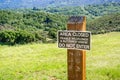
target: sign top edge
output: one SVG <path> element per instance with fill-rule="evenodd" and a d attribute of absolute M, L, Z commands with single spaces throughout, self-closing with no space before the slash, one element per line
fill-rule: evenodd
<path fill-rule="evenodd" d="M 74 23 L 72 24 L 77 23 L 82 23 L 84 20 L 84 16 L 71 16 L 70 18 L 69 16 L 68 23 Z"/>

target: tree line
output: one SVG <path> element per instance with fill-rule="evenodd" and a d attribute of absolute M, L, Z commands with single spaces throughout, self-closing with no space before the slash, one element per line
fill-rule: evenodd
<path fill-rule="evenodd" d="M 0 10 L 0 43 L 13 44 L 22 44 L 32 42 L 41 42 L 45 43 L 50 42 L 55 42 L 57 39 L 57 31 L 60 30 L 66 30 L 67 21 L 69 16 L 67 15 L 54 14 L 52 13 L 40 11 L 29 10 L 24 12 L 18 11 L 4 10 Z M 97 34 L 109 32 L 116 31 L 120 31 L 120 13 L 111 13 L 113 14 L 105 15 L 103 16 L 95 19 L 89 20 L 87 20 L 87 30 L 92 32 L 92 34 Z"/>
<path fill-rule="evenodd" d="M 66 21 L 67 21 L 67 17 L 63 15 L 60 15 L 54 14 L 38 11 L 29 11 L 29 10 L 24 13 L 25 12 L 21 12 L 17 11 L 17 12 L 9 10 L 0 10 L 0 38 L 0 42 L 5 43 L 9 43 L 13 44 L 20 43 L 37 42 L 39 41 L 40 42 L 52 42 L 56 41 L 57 30 L 61 30 L 65 29 Z"/>

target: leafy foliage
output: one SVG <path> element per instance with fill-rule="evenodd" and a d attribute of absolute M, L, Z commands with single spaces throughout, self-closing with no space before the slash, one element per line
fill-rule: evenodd
<path fill-rule="evenodd" d="M 88 17 L 89 19 L 99 17 L 97 16 L 102 16 L 106 14 L 110 14 L 115 12 L 117 12 L 115 13 L 120 12 L 120 3 L 103 3 L 105 4 L 97 5 L 92 5 L 84 6 L 80 7 L 82 6 L 68 7 L 56 7 L 52 8 L 52 7 L 42 9 L 45 10 L 47 12 L 60 14 L 69 15 L 78 15 L 76 16 L 81 15 L 79 16 L 83 15 Z"/>
<path fill-rule="evenodd" d="M 111 3 L 106 6 L 105 4 L 103 5 L 98 5 L 83 7 L 77 7 L 59 8 L 52 8 L 42 9 L 46 11 L 41 11 L 41 9 L 34 9 L 32 10 L 28 9 L 21 11 L 23 10 L 14 10 L 16 11 L 8 10 L 0 10 L 0 42 L 10 44 L 22 43 L 37 42 L 55 42 L 57 38 L 57 31 L 60 30 L 65 30 L 67 22 L 68 17 L 71 15 L 86 15 L 87 17 L 87 30 L 92 31 L 93 34 L 96 34 L 109 32 L 116 31 L 120 31 L 120 15 L 119 10 L 120 12 L 119 4 L 115 3 Z M 114 9 L 110 9 L 111 7 Z M 103 11 L 107 10 L 106 11 L 106 12 Z M 115 6 L 113 7 L 111 6 Z M 89 8 L 90 7 L 90 10 Z M 106 14 L 108 15 L 105 15 Z M 96 19 L 93 19 L 94 18 Z"/>
<path fill-rule="evenodd" d="M 25 13 L 21 12 L 17 12 L 4 10 L 1 10 L 0 13 L 1 13 L 0 16 L 0 29 L 2 32 L 0 33 L 2 38 L 0 41 L 1 42 L 14 43 L 22 43 L 35 42 L 33 41 L 37 42 L 38 41 L 43 42 L 47 42 L 48 39 L 46 38 L 54 38 L 56 41 L 55 37 L 56 39 L 57 30 L 65 29 L 65 25 L 67 17 L 62 15 L 53 14 L 44 12 L 36 11 L 30 11 L 29 13 L 29 11 Z M 12 36 L 16 37 L 13 40 Z"/>
<path fill-rule="evenodd" d="M 25 31 L 1 31 L 0 34 L 0 42 L 1 42 L 8 44 L 12 44 L 10 45 L 17 43 L 27 43 L 35 41 L 35 34 L 29 33 Z M 41 39 L 40 36 L 39 38 Z"/>
<path fill-rule="evenodd" d="M 109 32 L 116 31 L 120 31 L 120 13 L 115 13 L 117 14 L 112 14 L 103 16 L 99 18 L 88 22 L 87 27 L 88 30 L 92 31 L 93 34 L 97 34 Z"/>

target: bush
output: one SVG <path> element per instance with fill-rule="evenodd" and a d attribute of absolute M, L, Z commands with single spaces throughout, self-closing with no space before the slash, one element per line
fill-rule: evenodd
<path fill-rule="evenodd" d="M 15 43 L 19 44 L 17 43 L 21 44 L 25 43 L 34 42 L 35 40 L 35 35 L 29 32 L 25 31 L 1 31 L 0 34 L 0 42 L 10 44 L 17 44 Z"/>
<path fill-rule="evenodd" d="M 16 31 L 16 36 L 15 43 L 25 43 L 34 42 L 35 40 L 35 35 L 31 33 L 24 31 L 18 31 L 17 33 Z"/>
<path fill-rule="evenodd" d="M 1 31 L 0 34 L 0 42 L 11 44 L 13 44 L 15 40 L 16 36 L 15 37 L 15 32 L 11 31 Z"/>

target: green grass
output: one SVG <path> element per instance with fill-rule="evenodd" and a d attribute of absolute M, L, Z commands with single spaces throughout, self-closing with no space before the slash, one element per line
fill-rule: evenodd
<path fill-rule="evenodd" d="M 67 56 L 66 49 L 63 49 L 57 48 L 57 44 L 37 44 L 33 43 L 35 44 L 19 45 L 13 46 L 1 45 L 0 46 L 0 80 L 67 80 Z M 87 62 L 86 66 L 87 66 L 86 72 L 87 80 L 120 80 L 120 32 L 114 32 L 110 33 L 97 35 L 92 36 L 92 49 L 89 51 L 87 51 Z"/>

